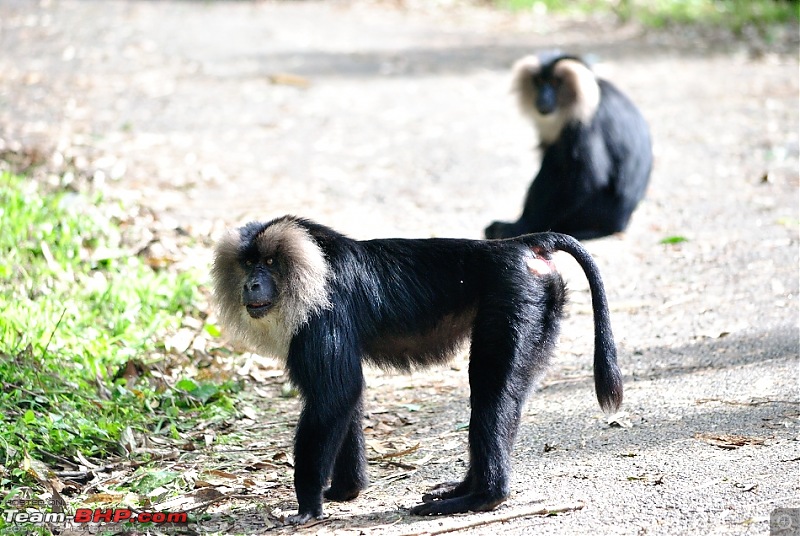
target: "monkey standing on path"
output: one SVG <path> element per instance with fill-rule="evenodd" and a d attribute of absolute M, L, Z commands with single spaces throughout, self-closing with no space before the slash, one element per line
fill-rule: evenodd
<path fill-rule="evenodd" d="M 300 510 L 288 520 L 296 524 L 323 517 L 322 498 L 338 501 L 353 500 L 367 484 L 362 412 L 363 362 L 405 370 L 446 362 L 463 341 L 470 341 L 469 381 L 470 385 L 469 468 L 462 482 L 437 487 L 410 511 L 415 515 L 431 515 L 490 510 L 505 500 L 509 493 L 510 455 L 525 401 L 533 381 L 543 374 L 557 340 L 566 294 L 565 284 L 550 262 L 550 253 L 560 249 L 574 256 L 589 279 L 595 330 L 594 368 L 596 395 L 603 410 L 616 410 L 622 402 L 622 384 L 602 281 L 592 258 L 573 237 L 552 233 L 532 234 L 509 240 L 480 241 L 460 239 L 383 239 L 356 241 L 309 220 L 287 216 L 264 223 L 253 222 L 228 234 L 216 246 L 212 272 L 214 295 L 222 324 L 232 336 L 247 343 L 260 353 L 281 358 L 304 403 L 295 436 L 295 489 Z"/>
<path fill-rule="evenodd" d="M 514 86 L 522 112 L 532 119 L 538 132 L 543 153 L 540 169 L 528 191 L 522 215 L 515 223 L 495 221 L 484 230 L 486 238 L 506 238 L 534 232 L 551 231 L 569 234 L 581 240 L 596 238 L 624 231 L 634 210 L 645 194 L 652 166 L 652 149 L 648 125 L 634 104 L 612 84 L 597 77 L 580 58 L 562 55 L 548 60 L 527 56 L 517 61 L 513 68 Z"/>

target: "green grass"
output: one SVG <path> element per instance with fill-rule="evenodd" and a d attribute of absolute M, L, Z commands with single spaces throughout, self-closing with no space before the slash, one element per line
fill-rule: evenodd
<path fill-rule="evenodd" d="M 669 236 L 664 238 L 659 241 L 659 244 L 666 245 L 674 245 L 683 243 L 689 241 L 689 239 L 683 236 L 679 235 Z"/>
<path fill-rule="evenodd" d="M 548 11 L 563 12 L 614 12 L 621 20 L 637 20 L 648 26 L 659 27 L 674 23 L 683 24 L 703 24 L 723 26 L 738 30 L 747 25 L 765 26 L 795 21 L 799 18 L 800 3 L 796 0 L 622 0 L 613 2 L 598 0 L 495 0 L 496 4 L 502 7 L 515 10 L 543 8 Z"/>
<path fill-rule="evenodd" d="M 124 379 L 113 379 L 130 362 L 150 363 L 166 360 L 163 339 L 179 327 L 184 316 L 199 317 L 198 274 L 154 269 L 124 249 L 119 229 L 101 199 L 65 192 L 46 192 L 34 181 L 4 173 L 0 177 L 0 379 L 0 490 L 11 490 L 0 503 L 26 487 L 37 489 L 60 457 L 69 459 L 76 454 L 99 458 L 124 452 L 119 437 L 129 433 L 176 437 L 196 424 L 197 419 L 231 412 L 230 384 L 205 383 L 186 378 L 174 386 L 149 381 L 145 374 L 131 389 Z"/>

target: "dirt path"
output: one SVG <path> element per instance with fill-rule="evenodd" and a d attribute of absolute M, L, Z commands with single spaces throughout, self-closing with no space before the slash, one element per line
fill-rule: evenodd
<path fill-rule="evenodd" d="M 386 236 L 476 236 L 491 219 L 514 216 L 537 163 L 531 128 L 519 117 L 508 94 L 508 66 L 520 55 L 551 47 L 595 55 L 599 69 L 633 97 L 651 123 L 656 145 L 656 166 L 649 195 L 625 235 L 588 243 L 605 276 L 626 384 L 626 428 L 608 426 L 594 401 L 590 377 L 591 325 L 585 284 L 573 262 L 558 259 L 574 293 L 558 357 L 541 390 L 532 396 L 517 443 L 513 498 L 497 512 L 431 521 L 405 514 L 429 485 L 456 478 L 464 468 L 465 434 L 456 424 L 467 421 L 465 364 L 408 378 L 370 374 L 370 455 L 410 447 L 404 467 L 376 461 L 369 467 L 374 484 L 357 502 L 326 507 L 332 519 L 305 531 L 383 534 L 431 532 L 463 523 L 487 523 L 470 530 L 487 534 L 766 534 L 771 510 L 800 505 L 798 461 L 798 68 L 796 41 L 787 41 L 791 55 L 683 35 L 646 34 L 605 21 L 570 22 L 544 16 L 499 14 L 474 8 L 425 9 L 424 3 L 406 10 L 375 2 L 99 2 L 14 0 L 0 4 L 0 151 L 22 152 L 56 170 L 72 167 L 93 176 L 96 185 L 153 208 L 163 223 L 203 238 L 228 225 L 292 212 L 314 218 L 358 238 Z M 224 533 L 255 531 L 273 526 L 264 516 L 294 509 L 285 468 L 258 499 L 217 504 L 220 511 L 235 511 L 239 522 L 219 526 Z M 537 505 L 580 504 L 584 508 L 553 517 L 522 516 Z M 262 398 L 253 403 L 292 412 L 296 403 Z M 675 234 L 690 239 L 672 247 L 658 242 Z"/>

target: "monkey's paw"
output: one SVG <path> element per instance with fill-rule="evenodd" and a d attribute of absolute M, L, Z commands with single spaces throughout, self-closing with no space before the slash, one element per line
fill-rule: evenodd
<path fill-rule="evenodd" d="M 309 512 L 298 512 L 298 514 L 288 516 L 285 523 L 293 525 L 302 525 L 314 519 L 321 520 L 327 517 L 320 509 L 319 513 Z"/>
<path fill-rule="evenodd" d="M 505 500 L 506 496 L 492 497 L 488 497 L 483 494 L 473 494 L 475 493 L 448 499 L 432 500 L 411 508 L 410 512 L 412 515 L 425 516 L 444 515 L 471 512 L 488 511 L 493 509 Z"/>

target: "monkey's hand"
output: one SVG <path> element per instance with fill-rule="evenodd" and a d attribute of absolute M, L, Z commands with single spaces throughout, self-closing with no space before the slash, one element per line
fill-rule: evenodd
<path fill-rule="evenodd" d="M 506 238 L 504 227 L 508 225 L 504 222 L 494 221 L 489 226 L 485 228 L 484 232 L 484 236 L 488 239 L 493 239 Z"/>

